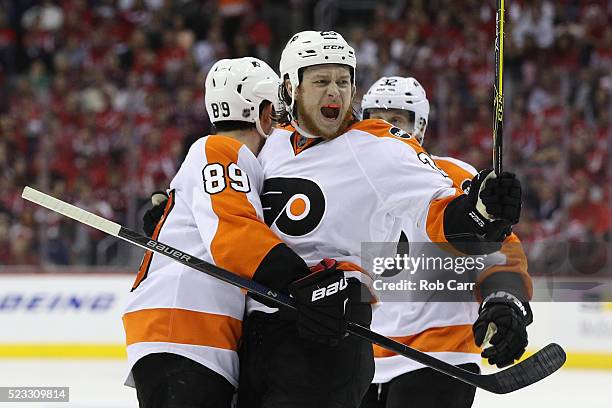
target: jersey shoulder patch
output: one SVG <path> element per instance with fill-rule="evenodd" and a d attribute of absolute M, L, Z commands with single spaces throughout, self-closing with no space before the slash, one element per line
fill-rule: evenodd
<path fill-rule="evenodd" d="M 382 137 L 395 137 L 403 139 L 413 139 L 408 133 L 401 129 L 381 119 L 367 119 L 354 123 L 348 130 L 359 130 L 370 134 L 375 136 Z"/>
<path fill-rule="evenodd" d="M 381 119 L 367 119 L 360 121 L 351 126 L 347 132 L 354 130 L 361 131 L 376 137 L 385 139 L 386 138 L 398 140 L 410 145 L 417 153 L 425 151 L 418 142 L 418 141 L 412 137 L 405 131 Z"/>

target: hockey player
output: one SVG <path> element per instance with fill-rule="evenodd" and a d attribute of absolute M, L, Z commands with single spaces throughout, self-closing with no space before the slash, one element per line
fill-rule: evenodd
<path fill-rule="evenodd" d="M 276 73 L 263 61 L 249 57 L 216 62 L 206 78 L 206 108 L 218 134 L 201 138 L 192 145 L 178 172 L 171 183 L 167 201 L 153 210 L 163 208 L 162 214 L 149 213 L 148 232 L 153 237 L 216 265 L 279 290 L 287 291 L 291 282 L 310 273 L 304 261 L 279 240 L 264 222 L 259 195 L 263 181 L 262 169 L 255 156 L 272 128 L 272 103 L 277 100 L 277 92 L 280 81 Z M 141 265 L 123 317 L 130 373 L 126 384 L 136 387 L 140 408 L 165 407 L 229 407 L 238 381 L 238 345 L 242 330 L 245 297 L 240 289 L 148 251 Z M 298 303 L 303 315 L 316 310 L 318 306 L 302 305 L 298 297 Z M 336 296 L 341 299 L 346 291 L 339 291 Z M 302 325 L 308 329 L 308 321 Z"/>
<path fill-rule="evenodd" d="M 368 327 L 371 319 L 370 297 L 364 295 L 357 281 L 367 285 L 370 280 L 368 273 L 361 268 L 361 244 L 367 242 L 398 242 L 402 220 L 410 220 L 422 240 L 449 243 L 464 252 L 481 253 L 484 249 L 482 242 L 502 242 L 510 226 L 519 220 L 521 195 L 520 184 L 513 174 L 505 173 L 497 178 L 488 170 L 473 177 L 470 193 L 465 195 L 434 162 L 414 138 L 404 138 L 405 132 L 382 120 L 357 120 L 352 113 L 351 105 L 355 92 L 355 74 L 356 60 L 354 51 L 337 32 L 304 31 L 293 36 L 283 51 L 280 66 L 282 82 L 281 100 L 286 107 L 282 117 L 286 126 L 273 132 L 258 157 L 264 169 L 265 178 L 262 201 L 266 223 L 309 264 L 327 256 L 339 259 L 334 268 L 343 270 L 350 283 L 349 300 L 345 306 L 351 310 L 351 320 Z M 241 357 L 241 370 L 238 403 L 239 407 L 358 407 L 369 385 L 374 372 L 372 346 L 354 337 L 344 338 L 343 326 L 337 324 L 339 344 L 304 342 L 300 313 L 297 326 L 283 318 L 284 314 L 248 298 Z M 294 296 L 314 299 L 321 290 L 305 284 Z M 344 299 L 322 297 L 322 301 L 340 305 Z"/>
<path fill-rule="evenodd" d="M 528 301 L 531 290 L 531 282 L 527 272 L 527 262 L 516 234 L 510 234 L 501 249 L 503 261 L 488 269 L 478 288 L 478 297 L 487 299 L 479 308 L 477 303 L 431 302 L 383 302 L 376 309 L 373 316 L 372 329 L 407 345 L 429 353 L 447 362 L 475 372 L 479 371 L 480 351 L 489 323 L 495 323 L 498 334 L 491 339 L 491 347 L 484 350 L 481 355 L 500 367 L 510 364 L 524 353 L 527 342 L 526 326 L 532 321 Z M 474 387 L 374 346 L 376 371 L 373 382 L 362 403 L 361 408 L 401 408 L 409 406 L 417 408 L 434 407 L 464 408 L 471 407 L 475 392 Z M 363 98 L 361 106 L 364 118 L 383 119 L 405 131 L 405 136 L 423 144 L 429 113 L 429 103 L 424 89 L 415 78 L 383 77 L 373 84 Z M 435 164 L 451 178 L 456 187 L 466 190 L 477 172 L 472 166 L 454 158 L 431 156 Z M 414 229 L 408 222 L 404 229 L 408 241 L 418 242 L 420 238 L 412 236 Z"/>

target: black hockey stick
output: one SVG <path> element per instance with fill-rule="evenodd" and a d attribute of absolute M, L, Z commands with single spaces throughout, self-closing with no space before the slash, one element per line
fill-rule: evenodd
<path fill-rule="evenodd" d="M 499 175 L 503 170 L 502 162 L 503 144 L 503 104 L 504 100 L 503 93 L 503 68 L 504 46 L 504 0 L 497 0 L 496 21 L 495 54 L 495 69 L 494 92 L 494 99 L 493 103 L 494 107 L 493 140 L 493 166 L 495 174 Z"/>
<path fill-rule="evenodd" d="M 562 348 L 556 344 L 550 344 L 527 359 L 505 370 L 489 375 L 478 375 L 452 365 L 372 331 L 358 324 L 349 322 L 348 332 L 364 340 L 399 354 L 448 375 L 475 386 L 497 394 L 508 393 L 525 387 L 546 377 L 556 371 L 564 364 L 566 357 Z M 118 224 L 26 186 L 22 194 L 23 198 L 99 230 L 151 251 L 167 256 L 180 263 L 261 296 L 282 306 L 296 309 L 293 299 L 283 293 L 277 292 L 253 281 L 242 277 L 167 245 L 126 228 Z"/>

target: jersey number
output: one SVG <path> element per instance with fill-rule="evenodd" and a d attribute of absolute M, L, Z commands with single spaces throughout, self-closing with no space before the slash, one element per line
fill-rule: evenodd
<path fill-rule="evenodd" d="M 222 192 L 227 187 L 225 167 L 218 163 L 212 163 L 205 166 L 202 172 L 204 183 L 204 188 L 207 193 L 212 195 Z M 247 174 L 238 167 L 235 163 L 231 163 L 227 168 L 227 176 L 230 182 L 230 187 L 236 191 L 246 193 L 250 192 L 250 184 Z"/>
<path fill-rule="evenodd" d="M 226 118 L 230 116 L 230 111 L 229 104 L 226 102 L 221 102 L 220 104 L 214 103 L 211 104 L 212 111 L 213 115 L 213 118 L 217 119 L 221 116 L 225 118 Z"/>
<path fill-rule="evenodd" d="M 427 153 L 421 152 L 417 154 L 417 156 L 420 161 L 424 164 L 429 165 L 430 167 L 438 172 L 447 178 L 449 177 L 435 162 Z"/>

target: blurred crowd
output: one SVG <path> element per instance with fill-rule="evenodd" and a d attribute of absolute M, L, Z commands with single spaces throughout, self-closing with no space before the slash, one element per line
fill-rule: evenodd
<path fill-rule="evenodd" d="M 495 1 L 469 0 L 420 0 L 360 2 L 361 10 L 335 8 L 336 21 L 317 21 L 318 0 L 200 0 L 0 0 L 0 265 L 46 264 L 61 265 L 92 265 L 108 263 L 113 256 L 100 257 L 102 234 L 25 203 L 20 197 L 23 186 L 31 185 L 123 224 L 139 229 L 138 217 L 151 192 L 166 188 L 190 143 L 211 129 L 203 104 L 203 81 L 210 66 L 220 58 L 253 55 L 277 67 L 280 51 L 293 32 L 308 28 L 333 29 L 342 33 L 356 49 L 358 99 L 377 78 L 384 75 L 415 76 L 426 88 L 432 107 L 425 144 L 430 153 L 460 158 L 479 168 L 490 167 L 495 19 Z M 520 174 L 527 192 L 521 222 L 516 229 L 525 244 L 547 241 L 609 242 L 612 169 L 608 155 L 612 144 L 612 0 L 513 0 L 507 11 L 505 46 L 505 166 Z"/>

